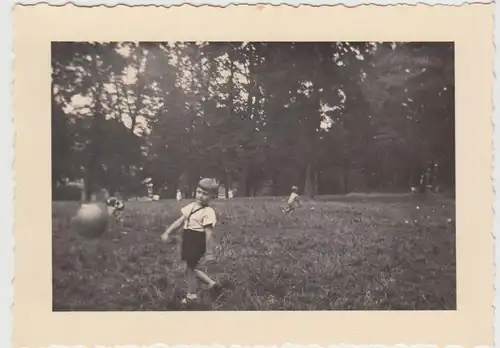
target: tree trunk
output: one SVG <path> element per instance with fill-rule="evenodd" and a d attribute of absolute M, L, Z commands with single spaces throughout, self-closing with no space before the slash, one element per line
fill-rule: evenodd
<path fill-rule="evenodd" d="M 84 202 L 90 202 L 92 195 L 93 192 L 92 188 L 93 184 L 92 181 L 91 176 L 87 174 L 87 178 L 84 181 L 84 195 L 83 193 Z"/>
<path fill-rule="evenodd" d="M 277 174 L 275 169 L 272 169 L 271 178 L 272 182 L 271 189 L 272 196 L 277 196 L 278 194 L 278 185 Z"/>
<path fill-rule="evenodd" d="M 86 181 L 84 180 L 82 180 L 82 186 L 80 187 L 81 191 L 81 202 L 86 202 L 88 195 L 87 197 L 86 185 Z"/>
<path fill-rule="evenodd" d="M 343 163 L 343 188 L 344 194 L 347 194 L 349 191 L 349 165 L 348 160 L 344 160 Z"/>
<path fill-rule="evenodd" d="M 227 171 L 225 178 L 225 184 L 224 182 L 225 190 L 225 195 L 226 199 L 229 199 L 229 192 L 231 188 L 232 185 L 231 178 L 230 174 Z"/>
<path fill-rule="evenodd" d="M 102 177 L 98 178 L 99 161 L 102 146 L 103 134 L 103 122 L 105 122 L 101 101 L 101 97 L 103 93 L 104 88 L 97 60 L 99 56 L 99 53 L 96 49 L 95 56 L 92 60 L 92 72 L 97 77 L 96 91 L 93 91 L 93 96 L 95 100 L 95 104 L 93 110 L 94 117 L 92 121 L 91 130 L 91 142 L 89 148 L 89 156 L 85 181 L 86 200 L 91 200 L 94 192 L 98 185 L 97 184 L 100 180 L 102 183 Z"/>
<path fill-rule="evenodd" d="M 245 164 L 240 174 L 239 181 L 239 185 L 237 195 L 240 197 L 244 197 L 248 196 L 248 168 L 246 164 Z"/>
<path fill-rule="evenodd" d="M 314 175 L 314 191 L 315 195 L 317 195 L 319 191 L 318 192 L 319 184 L 319 174 L 318 170 L 315 170 Z"/>
<path fill-rule="evenodd" d="M 316 183 L 315 182 L 315 177 L 316 177 L 314 169 L 311 163 L 307 163 L 306 167 L 306 171 L 304 189 L 304 194 L 305 196 L 313 199 L 316 193 L 315 190 Z"/>

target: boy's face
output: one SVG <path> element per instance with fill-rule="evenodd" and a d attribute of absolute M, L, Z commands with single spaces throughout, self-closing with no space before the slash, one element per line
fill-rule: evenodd
<path fill-rule="evenodd" d="M 209 202 L 211 198 L 210 194 L 205 190 L 199 187 L 196 190 L 195 197 L 197 201 L 201 203 L 205 203 L 205 204 Z"/>

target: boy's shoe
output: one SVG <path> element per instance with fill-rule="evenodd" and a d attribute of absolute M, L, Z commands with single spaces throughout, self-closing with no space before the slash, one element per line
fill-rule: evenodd
<path fill-rule="evenodd" d="M 181 300 L 181 304 L 187 304 L 192 303 L 198 300 L 198 299 L 197 295 L 193 295 L 189 294 Z"/>
<path fill-rule="evenodd" d="M 209 286 L 209 291 L 210 289 L 212 299 L 216 299 L 222 294 L 223 290 L 222 284 L 216 283 L 210 287 Z"/>

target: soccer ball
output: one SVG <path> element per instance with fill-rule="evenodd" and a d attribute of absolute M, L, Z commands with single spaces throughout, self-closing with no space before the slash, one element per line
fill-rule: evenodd
<path fill-rule="evenodd" d="M 110 217 L 106 210 L 98 204 L 82 204 L 79 210 L 76 215 L 72 218 L 71 224 L 73 228 L 80 236 L 88 238 L 95 238 L 99 237 L 104 234 L 107 229 L 109 222 Z"/>
<path fill-rule="evenodd" d="M 103 235 L 106 231 L 111 221 L 116 218 L 116 213 L 124 209 L 124 203 L 115 198 L 109 198 L 105 204 L 94 203 L 86 204 L 82 204 L 76 215 L 72 218 L 71 223 L 73 229 L 81 236 L 87 238 L 97 238 Z"/>

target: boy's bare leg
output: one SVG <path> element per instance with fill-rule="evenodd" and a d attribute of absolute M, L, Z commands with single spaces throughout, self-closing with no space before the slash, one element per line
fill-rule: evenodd
<path fill-rule="evenodd" d="M 195 297 L 196 295 L 197 281 L 196 276 L 195 269 L 192 268 L 188 266 L 186 267 L 187 285 L 188 289 L 187 294 L 188 292 L 188 297 Z"/>
<path fill-rule="evenodd" d="M 196 277 L 202 281 L 210 287 L 213 287 L 216 283 L 215 281 L 202 271 L 198 269 L 194 269 L 194 274 L 195 272 Z"/>
<path fill-rule="evenodd" d="M 212 279 L 206 274 L 202 271 L 198 269 L 195 269 L 195 273 L 197 278 L 198 278 L 202 281 L 207 284 L 211 292 L 212 299 L 217 299 L 220 295 L 222 291 L 222 286 L 218 283 Z"/>

